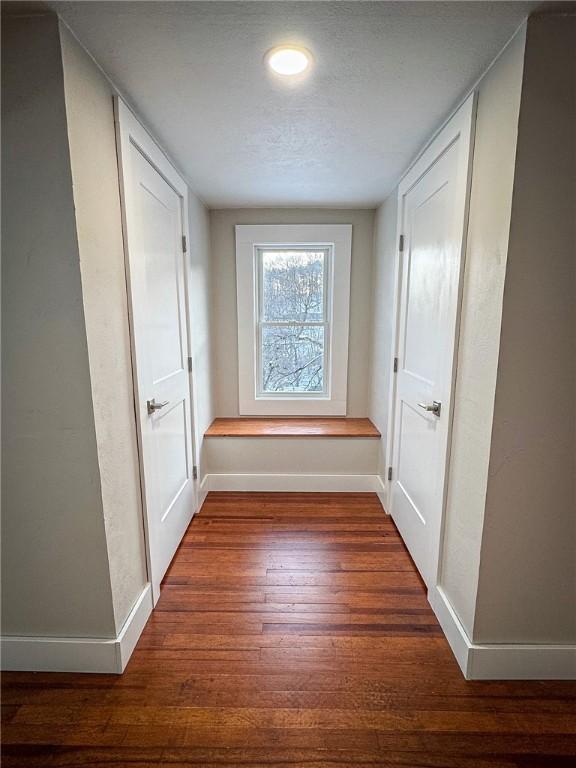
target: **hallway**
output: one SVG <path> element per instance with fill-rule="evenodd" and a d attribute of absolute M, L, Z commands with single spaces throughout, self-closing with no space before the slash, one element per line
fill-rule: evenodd
<path fill-rule="evenodd" d="M 164 581 L 161 597 L 123 676 L 5 672 L 3 680 L 3 766 L 128 766 L 251 766 L 409 766 L 413 768 L 569 768 L 576 748 L 576 684 L 572 682 L 465 682 L 426 598 L 424 588 L 390 518 L 385 516 L 375 494 L 264 494 L 211 493 L 191 524 Z"/>

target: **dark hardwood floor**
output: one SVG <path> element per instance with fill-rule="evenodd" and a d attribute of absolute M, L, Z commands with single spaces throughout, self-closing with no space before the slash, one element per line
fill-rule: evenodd
<path fill-rule="evenodd" d="M 102 675 L 7 673 L 3 680 L 3 766 L 128 766 L 135 768 L 158 766 L 326 767 L 331 766 L 408 766 L 412 768 L 569 768 L 576 766 L 576 683 L 566 682 L 465 682 L 427 602 L 423 586 L 395 528 L 373 494 L 252 494 L 212 493 L 192 523 L 165 580 L 161 599 L 123 676 Z"/>

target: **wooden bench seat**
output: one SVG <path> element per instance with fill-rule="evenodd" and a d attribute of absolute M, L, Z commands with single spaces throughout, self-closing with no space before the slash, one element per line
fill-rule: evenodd
<path fill-rule="evenodd" d="M 276 437 L 280 438 L 291 437 L 334 438 L 370 438 L 379 439 L 381 434 L 369 418 L 355 418 L 333 417 L 326 418 L 314 417 L 295 418 L 247 417 L 238 418 L 216 418 L 205 433 L 205 437 Z"/>

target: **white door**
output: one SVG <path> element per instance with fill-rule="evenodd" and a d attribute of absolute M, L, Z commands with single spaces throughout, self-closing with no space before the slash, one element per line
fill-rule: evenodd
<path fill-rule="evenodd" d="M 401 233 L 399 258 L 396 366 L 393 389 L 392 474 L 390 493 L 390 512 L 428 588 L 436 584 L 445 489 L 450 424 L 455 346 L 469 173 L 472 123 L 474 102 L 472 96 L 452 119 L 404 179 L 399 187 L 399 224 Z"/>
<path fill-rule="evenodd" d="M 129 286 L 131 310 L 140 445 L 149 575 L 155 603 L 159 596 L 160 584 L 195 510 L 195 492 L 193 478 L 193 457 L 186 288 L 185 219 L 186 185 L 125 106 L 117 103 Z"/>

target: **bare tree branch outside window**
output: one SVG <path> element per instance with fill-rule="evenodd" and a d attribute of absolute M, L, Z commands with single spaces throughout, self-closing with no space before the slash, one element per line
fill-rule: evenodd
<path fill-rule="evenodd" d="M 262 251 L 262 278 L 261 345 L 262 391 L 267 392 L 287 393 L 310 392 L 322 392 L 324 388 L 324 341 L 325 337 L 324 282 L 326 251 L 301 251 L 287 250 Z"/>

